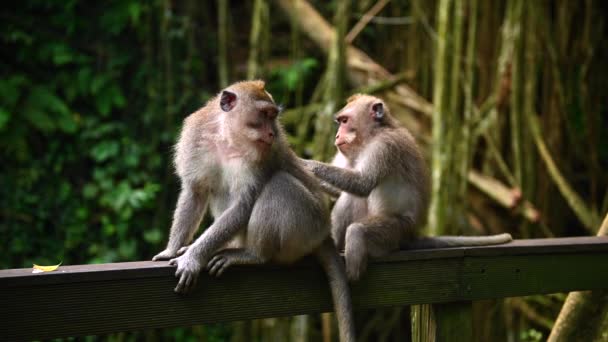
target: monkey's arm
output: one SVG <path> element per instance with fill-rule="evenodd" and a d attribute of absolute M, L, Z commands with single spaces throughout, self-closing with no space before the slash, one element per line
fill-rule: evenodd
<path fill-rule="evenodd" d="M 179 195 L 176 210 L 175 210 L 168 244 L 165 250 L 153 257 L 153 261 L 170 259 L 176 256 L 179 249 L 190 243 L 194 234 L 199 226 L 206 210 L 208 197 L 207 191 L 202 189 L 196 189 L 188 184 L 183 184 L 182 189 Z"/>
<path fill-rule="evenodd" d="M 200 272 L 215 252 L 233 238 L 239 230 L 244 228 L 247 224 L 255 202 L 257 192 L 256 189 L 250 189 L 240 194 L 235 194 L 235 200 L 214 222 L 187 250 L 183 255 L 171 260 L 168 264 L 178 266 L 175 275 L 180 278 L 174 292 L 183 293 L 188 292 L 195 287 Z"/>
<path fill-rule="evenodd" d="M 220 248 L 228 242 L 237 234 L 240 229 L 246 227 L 254 205 L 257 191 L 250 189 L 240 194 L 235 194 L 235 200 L 220 216 L 216 218 L 211 226 L 207 228 L 204 232 L 192 245 L 189 249 L 195 255 L 205 263 Z"/>
<path fill-rule="evenodd" d="M 320 162 L 312 160 L 307 160 L 306 163 L 307 167 L 320 179 L 341 190 L 358 196 L 367 197 L 377 184 L 377 175 L 373 172 L 368 172 L 364 173 L 360 171 L 351 169 L 345 169 Z"/>

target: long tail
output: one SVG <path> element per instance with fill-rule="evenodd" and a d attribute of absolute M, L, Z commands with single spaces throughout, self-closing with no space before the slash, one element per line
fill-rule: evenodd
<path fill-rule="evenodd" d="M 324 270 L 327 275 L 332 295 L 333 302 L 338 322 L 339 329 L 340 341 L 345 342 L 355 341 L 355 330 L 351 297 L 345 270 L 343 263 L 340 259 L 331 239 L 327 239 L 317 251 L 316 255 Z"/>
<path fill-rule="evenodd" d="M 403 243 L 401 248 L 406 249 L 426 249 L 433 248 L 456 247 L 483 246 L 490 245 L 503 244 L 512 241 L 511 235 L 507 233 L 487 236 L 476 236 L 472 237 L 466 236 L 448 236 L 424 237 Z"/>

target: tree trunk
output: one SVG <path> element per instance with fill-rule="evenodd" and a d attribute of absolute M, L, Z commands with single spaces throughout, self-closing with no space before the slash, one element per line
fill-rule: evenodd
<path fill-rule="evenodd" d="M 344 38 L 346 34 L 350 12 L 350 0 L 339 0 L 334 19 L 334 24 L 337 31 L 331 31 L 333 34 L 333 39 L 329 53 L 326 74 L 327 81 L 323 98 L 324 107 L 317 117 L 315 133 L 315 148 L 313 154 L 314 159 L 321 160 L 326 160 L 334 154 L 335 149 L 333 145 L 334 135 L 333 115 L 342 105 L 344 97 L 344 87 L 346 56 L 346 46 Z"/>
<path fill-rule="evenodd" d="M 462 183 L 466 181 L 467 173 L 453 172 L 453 170 L 461 170 L 460 162 L 466 163 L 466 156 L 460 155 L 459 151 L 468 150 L 460 144 L 468 144 L 468 141 L 460 139 L 459 130 L 463 125 L 460 113 L 460 95 L 461 69 L 460 65 L 462 50 L 463 14 L 463 3 L 449 0 L 440 0 L 437 11 L 437 41 L 435 59 L 435 71 L 433 101 L 435 108 L 433 115 L 432 176 L 431 201 L 428 216 L 428 232 L 432 235 L 442 235 L 456 233 L 465 221 L 464 198 L 459 196 Z"/>
<path fill-rule="evenodd" d="M 260 61 L 264 59 L 263 52 L 266 50 L 263 45 L 266 45 L 267 41 L 263 31 L 269 24 L 269 10 L 266 0 L 255 0 L 253 10 L 250 39 L 249 56 L 247 66 L 248 66 L 247 73 L 247 79 L 253 79 L 263 76 L 263 70 Z"/>
<path fill-rule="evenodd" d="M 564 304 L 547 341 L 552 342 L 585 341 L 608 341 L 608 307 L 608 291 L 604 290 L 596 291 L 574 292 L 569 294 Z M 607 214 L 597 234 L 599 236 L 608 236 L 608 214 Z"/>
<path fill-rule="evenodd" d="M 228 0 L 218 0 L 217 4 L 218 6 L 218 64 L 219 80 L 220 88 L 226 87 L 229 83 L 227 55 L 228 33 Z"/>

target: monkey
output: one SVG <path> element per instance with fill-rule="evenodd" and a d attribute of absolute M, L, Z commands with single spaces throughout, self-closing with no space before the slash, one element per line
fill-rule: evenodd
<path fill-rule="evenodd" d="M 343 263 L 330 237 L 330 213 L 318 180 L 300 162 L 297 156 L 288 146 L 284 131 L 277 118 L 281 109 L 266 90 L 264 80 L 237 82 L 224 89 L 203 107 L 186 118 L 176 144 L 174 163 L 181 186 L 166 248 L 153 257 L 153 261 L 170 259 L 169 264 L 177 267 L 175 276 L 179 279 L 174 291 L 178 293 L 189 293 L 195 288 L 200 272 L 205 268 L 211 275 L 219 276 L 233 265 L 252 265 L 268 263 L 290 264 L 309 254 L 316 256 L 328 278 L 342 341 L 355 341 L 355 333 L 350 293 Z M 189 246 L 208 207 L 214 219 L 213 223 Z"/>
<path fill-rule="evenodd" d="M 429 196 L 429 182 L 426 164 L 412 134 L 392 117 L 388 107 L 381 99 L 368 95 L 356 94 L 347 99 L 347 104 L 334 117 L 338 127 L 335 142 L 337 152 L 331 164 L 301 159 L 302 163 L 317 176 L 328 193 L 340 192 L 331 213 L 332 229 L 331 234 L 338 250 L 344 252 L 347 276 L 351 282 L 358 280 L 365 271 L 369 257 L 377 258 L 399 249 L 431 248 L 501 244 L 513 240 L 508 233 L 481 237 L 446 236 L 436 237 L 422 237 L 419 230 L 427 211 Z"/>

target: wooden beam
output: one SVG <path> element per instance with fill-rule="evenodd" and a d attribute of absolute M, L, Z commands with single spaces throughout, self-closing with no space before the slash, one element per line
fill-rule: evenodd
<path fill-rule="evenodd" d="M 27 340 L 71 336 L 96 335 L 114 332 L 148 329 L 323 312 L 331 310 L 331 302 L 326 279 L 318 265 L 310 258 L 291 266 L 235 267 L 218 279 L 202 275 L 196 292 L 189 296 L 181 296 L 172 292 L 176 282 L 173 276 L 174 268 L 165 262 L 137 262 L 97 265 L 63 266 L 56 272 L 32 274 L 30 269 L 0 270 L 0 340 Z M 521 240 L 498 246 L 409 251 L 402 251 L 373 262 L 367 273 L 359 282 L 352 284 L 353 300 L 356 309 L 397 306 L 427 303 L 443 303 L 548 293 L 608 288 L 608 272 L 600 272 L 608 263 L 608 237 L 586 237 L 580 238 Z"/>

